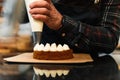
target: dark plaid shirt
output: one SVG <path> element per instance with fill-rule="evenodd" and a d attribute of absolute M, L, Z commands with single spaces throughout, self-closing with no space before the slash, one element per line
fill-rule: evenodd
<path fill-rule="evenodd" d="M 69 45 L 74 51 L 80 53 L 80 52 L 93 53 L 111 53 L 116 47 L 118 43 L 120 27 L 120 0 L 102 0 L 98 3 L 96 4 L 95 5 L 93 0 L 56 0 L 56 2 L 53 1 L 56 7 L 61 13 L 65 17 L 63 18 L 62 27 L 57 31 L 55 31 L 50 29 L 46 26 L 44 27 L 42 39 L 42 43 L 52 43 L 54 42 L 63 44 L 65 43 Z"/>

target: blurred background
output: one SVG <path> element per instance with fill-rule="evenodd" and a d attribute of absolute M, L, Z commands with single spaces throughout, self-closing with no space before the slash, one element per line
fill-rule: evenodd
<path fill-rule="evenodd" d="M 26 22 L 27 23 L 17 23 L 20 22 L 16 20 L 19 18 L 16 18 L 16 16 L 19 16 L 20 12 L 19 14 L 20 10 L 22 13 L 22 8 L 21 10 L 13 9 L 20 6 L 16 3 L 18 5 L 13 5 L 15 6 L 11 5 L 15 3 L 12 3 L 12 1 L 15 2 L 15 0 L 0 0 L 0 55 L 5 57 L 8 56 L 15 55 L 20 52 L 31 52 L 32 50 L 32 46 L 33 46 L 32 42 L 32 38 L 30 24 Z M 17 15 L 13 13 L 18 13 Z M 5 1 L 7 2 L 5 5 Z M 3 6 L 5 7 L 3 10 Z M 15 16 L 14 18 L 13 15 Z M 21 1 L 23 0 L 19 0 Z M 9 6 L 8 4 L 9 2 Z M 21 6 L 23 6 L 22 4 Z M 11 10 L 10 8 L 11 6 Z M 12 22 L 13 21 L 15 22 Z"/>

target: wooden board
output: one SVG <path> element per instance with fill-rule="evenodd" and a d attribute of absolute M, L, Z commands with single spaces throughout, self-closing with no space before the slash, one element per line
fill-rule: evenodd
<path fill-rule="evenodd" d="M 93 60 L 89 54 L 81 54 L 83 53 L 77 54 L 73 54 L 74 58 L 65 60 L 38 60 L 33 58 L 33 53 L 23 53 L 21 54 L 20 54 L 16 56 L 4 58 L 5 61 L 7 62 L 11 62 L 15 63 L 13 62 L 18 63 L 55 63 L 53 64 L 60 63 L 67 63 L 65 64 L 72 63 L 79 63 L 92 62 Z"/>

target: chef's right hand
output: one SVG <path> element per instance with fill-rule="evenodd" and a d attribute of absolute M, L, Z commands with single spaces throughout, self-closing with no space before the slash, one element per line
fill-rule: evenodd
<path fill-rule="evenodd" d="M 49 28 L 56 30 L 60 28 L 61 26 L 62 15 L 60 14 L 51 1 L 52 0 L 37 0 L 39 1 L 35 1 L 30 4 L 30 11 L 29 11 L 33 18 L 39 20 L 43 21 Z"/>

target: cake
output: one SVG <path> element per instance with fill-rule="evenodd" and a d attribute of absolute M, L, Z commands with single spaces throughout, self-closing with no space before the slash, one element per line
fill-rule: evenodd
<path fill-rule="evenodd" d="M 33 51 L 34 49 L 33 54 L 33 58 L 43 60 L 62 60 L 69 59 L 73 58 L 73 54 L 71 53 L 73 53 L 72 48 L 71 50 L 67 44 L 64 44 L 63 46 L 60 44 L 57 45 L 54 43 L 50 45 L 48 42 L 46 45 L 41 44 L 37 44 L 35 45 Z"/>

